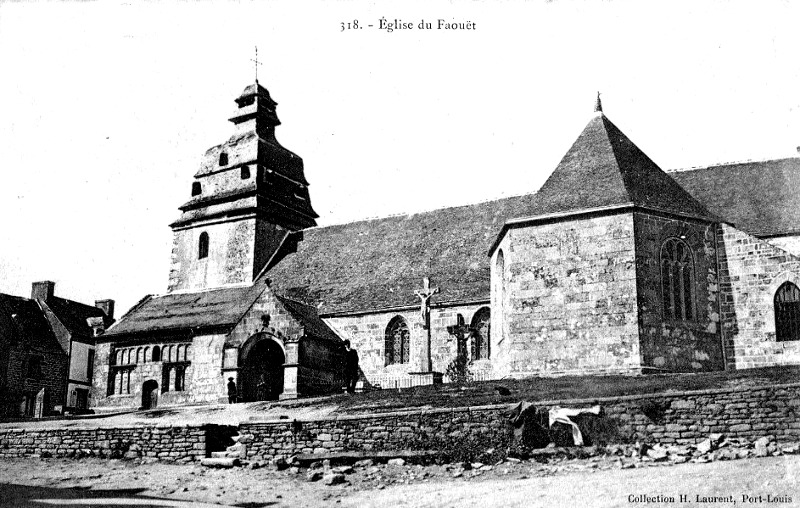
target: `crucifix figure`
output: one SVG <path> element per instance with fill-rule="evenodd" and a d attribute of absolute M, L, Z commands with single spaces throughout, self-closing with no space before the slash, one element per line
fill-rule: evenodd
<path fill-rule="evenodd" d="M 250 61 L 255 63 L 255 82 L 258 83 L 258 66 L 263 64 L 262 63 L 258 61 L 257 50 L 257 46 L 255 46 L 255 59 L 251 59 Z"/>
<path fill-rule="evenodd" d="M 420 310 L 425 337 L 421 344 L 420 357 L 420 373 L 428 373 L 432 371 L 431 352 L 430 314 L 430 298 L 434 295 L 439 292 L 439 288 L 430 288 L 430 283 L 428 277 L 423 277 L 423 289 L 414 291 L 420 300 Z"/>
<path fill-rule="evenodd" d="M 423 329 L 429 329 L 430 323 L 430 298 L 439 292 L 439 288 L 430 288 L 430 283 L 428 277 L 423 277 L 423 289 L 414 291 L 415 293 L 420 299 L 420 310 L 423 323 Z"/>

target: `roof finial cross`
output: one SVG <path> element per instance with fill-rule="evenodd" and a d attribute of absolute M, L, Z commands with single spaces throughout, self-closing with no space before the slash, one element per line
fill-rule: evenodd
<path fill-rule="evenodd" d="M 599 91 L 597 91 L 597 95 L 594 110 L 595 113 L 601 113 L 603 112 L 601 100 L 600 95 L 601 95 Z"/>
<path fill-rule="evenodd" d="M 250 60 L 251 61 L 255 63 L 255 81 L 257 85 L 258 83 L 258 66 L 263 64 L 262 63 L 258 61 L 258 53 L 257 46 L 255 46 L 255 58 Z"/>

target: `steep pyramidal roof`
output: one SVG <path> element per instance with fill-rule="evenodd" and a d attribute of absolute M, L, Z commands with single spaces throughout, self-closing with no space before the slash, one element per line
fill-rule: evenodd
<path fill-rule="evenodd" d="M 559 214 L 624 205 L 631 205 L 714 221 L 719 220 L 660 168 L 632 142 L 600 111 L 591 120 L 542 187 L 535 195 L 534 215 Z"/>

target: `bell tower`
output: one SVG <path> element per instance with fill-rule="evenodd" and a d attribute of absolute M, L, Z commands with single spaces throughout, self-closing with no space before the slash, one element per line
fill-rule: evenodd
<path fill-rule="evenodd" d="M 170 225 L 173 231 L 173 245 L 168 291 L 192 290 L 251 283 L 266 265 L 290 233 L 316 225 L 317 215 L 311 206 L 302 159 L 282 146 L 275 137 L 275 129 L 280 123 L 276 113 L 277 104 L 266 89 L 257 82 L 245 88 L 235 101 L 238 106 L 229 120 L 234 124 L 234 133 L 227 141 L 206 151 L 191 186 L 191 199 L 178 208 L 182 211 L 179 219 Z"/>

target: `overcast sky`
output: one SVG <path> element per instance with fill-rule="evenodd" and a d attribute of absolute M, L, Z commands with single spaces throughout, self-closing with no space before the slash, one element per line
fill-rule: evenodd
<path fill-rule="evenodd" d="M 303 158 L 312 201 L 323 225 L 488 200 L 537 190 L 591 117 L 596 90 L 601 90 L 606 115 L 665 170 L 739 160 L 795 156 L 800 136 L 800 2 L 441 2 L 293 1 L 245 2 L 131 2 L 0 2 L 0 221 L 0 292 L 28 296 L 31 280 L 56 280 L 56 294 L 89 303 L 98 298 L 116 298 L 119 314 L 145 295 L 166 290 L 171 244 L 170 222 L 179 217 L 177 207 L 190 198 L 191 181 L 205 150 L 228 139 L 234 127 L 227 121 L 243 88 L 254 81 L 253 50 L 259 47 L 259 79 L 279 104 L 278 140 Z M 438 19 L 474 23 L 475 31 L 435 30 Z M 414 23 L 412 30 L 381 31 L 379 18 Z M 341 23 L 358 19 L 362 29 L 341 31 Z M 432 31 L 416 28 L 422 19 L 433 24 Z"/>

